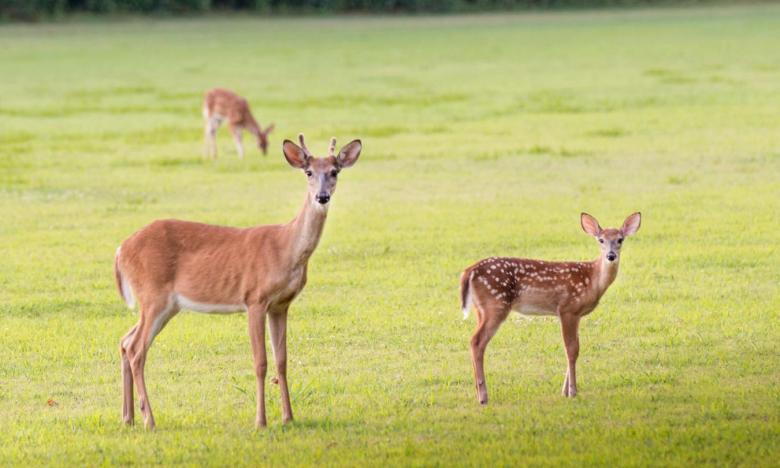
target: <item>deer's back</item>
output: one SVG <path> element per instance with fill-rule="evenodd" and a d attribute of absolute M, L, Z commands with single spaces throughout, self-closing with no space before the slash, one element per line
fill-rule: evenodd
<path fill-rule="evenodd" d="M 249 112 L 249 107 L 246 99 L 228 90 L 219 88 L 215 88 L 207 92 L 204 99 L 204 106 L 207 111 L 209 116 L 216 115 L 225 118 L 234 123 L 240 123 L 245 121 Z"/>
<path fill-rule="evenodd" d="M 559 307 L 579 300 L 585 296 L 591 281 L 590 276 L 590 264 L 585 262 L 556 262 L 510 257 L 490 257 L 471 266 L 472 274 L 471 285 L 478 297 L 483 299 L 528 315 L 555 315 Z"/>
<path fill-rule="evenodd" d="M 264 274 L 268 266 L 283 261 L 278 252 L 284 252 L 284 246 L 276 245 L 279 238 L 272 233 L 283 227 L 276 225 L 265 226 L 243 229 L 170 219 L 156 221 L 130 236 L 121 246 L 120 264 L 123 271 L 132 283 L 134 291 L 156 295 L 161 291 L 181 294 L 192 300 L 206 303 L 235 304 L 247 303 L 247 294 L 259 294 L 266 283 L 280 280 Z"/>

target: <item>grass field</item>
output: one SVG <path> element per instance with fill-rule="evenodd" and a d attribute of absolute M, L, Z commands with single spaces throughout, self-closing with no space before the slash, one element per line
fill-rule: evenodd
<path fill-rule="evenodd" d="M 0 465 L 202 464 L 225 465 L 597 465 L 776 465 L 780 448 L 780 249 L 780 6 L 393 19 L 213 19 L 3 26 L 0 35 Z M 254 430 L 254 376 L 244 314 L 221 317 L 182 313 L 160 334 L 150 352 L 146 376 L 159 430 L 122 426 L 118 340 L 137 319 L 117 296 L 112 270 L 114 249 L 123 239 L 155 218 L 170 217 L 241 226 L 288 221 L 303 202 L 306 178 L 284 163 L 279 144 L 303 130 L 315 151 L 324 153 L 329 136 L 364 139 L 359 164 L 342 175 L 320 246 L 309 264 L 309 284 L 290 310 L 289 375 L 296 423 L 281 426 L 278 388 L 269 386 L 269 429 Z M 457 289 L 460 270 L 483 256 L 506 255 L 575 260 L 596 257 L 598 246 L 579 229 L 579 212 L 585 210 L 614 227 L 635 209 L 643 212 L 643 227 L 624 247 L 619 278 L 582 326 L 578 397 L 570 401 L 559 396 L 566 363 L 556 319 L 511 317 L 490 344 L 486 362 L 491 404 L 481 409 L 474 398 L 468 343 L 475 320 L 461 321 Z M 217 84 L 247 95 L 261 124 L 276 122 L 268 158 L 252 148 L 240 162 L 225 129 L 219 133 L 220 160 L 203 161 L 200 104 L 202 91 Z"/>

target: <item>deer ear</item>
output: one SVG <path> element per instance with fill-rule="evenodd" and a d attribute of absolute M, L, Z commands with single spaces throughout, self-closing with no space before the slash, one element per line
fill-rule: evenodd
<path fill-rule="evenodd" d="M 267 134 L 273 131 L 275 127 L 275 124 L 271 123 L 264 131 L 264 133 Z"/>
<path fill-rule="evenodd" d="M 584 231 L 589 234 L 593 236 L 598 236 L 602 230 L 597 220 L 592 216 L 588 214 L 583 212 L 581 215 L 581 225 Z"/>
<path fill-rule="evenodd" d="M 303 169 L 308 165 L 308 159 L 301 148 L 290 140 L 285 140 L 283 143 L 283 153 L 288 163 L 294 168 Z"/>
<path fill-rule="evenodd" d="M 641 212 L 635 212 L 626 218 L 621 229 L 624 236 L 628 236 L 632 235 L 637 232 L 641 224 Z"/>
<path fill-rule="evenodd" d="M 343 147 L 336 158 L 340 167 L 345 168 L 350 167 L 355 164 L 360 154 L 362 149 L 362 145 L 361 140 L 357 139 L 352 141 Z"/>

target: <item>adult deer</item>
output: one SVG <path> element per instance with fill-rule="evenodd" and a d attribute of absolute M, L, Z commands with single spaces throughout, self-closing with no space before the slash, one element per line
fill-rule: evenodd
<path fill-rule="evenodd" d="M 265 321 L 267 316 L 278 376 L 273 382 L 280 384 L 283 422 L 293 420 L 286 373 L 287 358 L 286 331 L 288 307 L 306 284 L 308 261 L 319 241 L 325 222 L 330 200 L 335 190 L 339 171 L 355 164 L 362 149 L 360 140 L 353 140 L 334 155 L 336 140 L 331 139 L 329 157 L 317 158 L 306 147 L 303 135 L 299 135 L 300 146 L 286 139 L 283 144 L 283 154 L 291 166 L 304 171 L 308 179 L 308 192 L 298 216 L 287 224 L 258 226 L 242 229 L 175 220 L 158 220 L 130 236 L 117 250 L 115 260 L 115 275 L 120 294 L 130 308 L 136 298 L 140 304 L 139 320 L 120 341 L 123 383 L 123 419 L 128 425 L 134 422 L 133 383 L 138 391 L 139 403 L 147 429 L 155 426 L 144 377 L 144 368 L 148 350 L 157 334 L 181 308 L 208 313 L 247 312 L 257 383 L 256 426 L 266 426 L 264 384 L 267 368 L 265 340 Z"/>
<path fill-rule="evenodd" d="M 584 231 L 597 239 L 601 249 L 601 257 L 591 262 L 553 262 L 516 258 L 491 257 L 480 261 L 466 269 L 461 275 L 461 301 L 465 320 L 473 303 L 477 312 L 478 325 L 471 339 L 471 352 L 478 402 L 483 405 L 487 404 L 488 398 L 483 364 L 486 347 L 512 309 L 526 315 L 554 315 L 559 317 L 568 365 L 561 394 L 567 397 L 575 397 L 577 392 L 575 365 L 579 352 L 578 328 L 580 319 L 595 309 L 600 299 L 615 279 L 618 272 L 620 250 L 626 237 L 634 234 L 640 228 L 641 216 L 638 212 L 627 217 L 620 229 L 602 229 L 596 219 L 587 213 L 581 213 L 581 225 Z"/>
<path fill-rule="evenodd" d="M 203 114 L 205 121 L 205 129 L 206 149 L 210 157 L 217 158 L 216 133 L 223 120 L 227 120 L 228 125 L 234 139 L 239 157 L 243 159 L 244 155 L 242 140 L 242 130 L 246 130 L 257 138 L 257 144 L 263 155 L 267 155 L 268 135 L 274 128 L 273 124 L 269 125 L 264 131 L 253 117 L 246 99 L 226 89 L 217 88 L 209 90 L 205 95 L 203 106 Z"/>

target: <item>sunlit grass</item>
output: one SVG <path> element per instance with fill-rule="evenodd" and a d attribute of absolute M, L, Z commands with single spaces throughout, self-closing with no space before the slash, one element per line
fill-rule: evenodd
<path fill-rule="evenodd" d="M 405 465 L 716 464 L 770 465 L 776 462 L 780 421 L 778 401 L 780 150 L 780 8 L 761 7 L 400 19 L 196 20 L 1 27 L 0 34 L 0 461 L 4 464 L 287 464 Z M 321 244 L 310 262 L 308 286 L 291 309 L 289 347 L 294 425 L 281 427 L 277 387 L 269 386 L 269 430 L 254 431 L 254 377 L 244 315 L 216 317 L 182 313 L 162 332 L 151 351 L 146 376 L 159 430 L 122 427 L 118 340 L 137 319 L 119 300 L 112 277 L 113 251 L 125 237 L 157 217 L 172 217 L 239 226 L 286 221 L 293 217 L 304 197 L 304 177 L 284 164 L 279 143 L 302 130 L 315 151 L 324 152 L 328 137 L 364 139 L 364 152 L 356 166 L 342 174 Z M 585 209 L 612 227 L 635 209 L 643 212 L 642 230 L 626 244 L 617 281 L 582 326 L 578 397 L 571 402 L 559 396 L 565 365 L 558 324 L 552 319 L 510 318 L 491 343 L 486 362 L 491 405 L 484 409 L 475 404 L 468 347 L 473 321 L 461 322 L 456 285 L 461 269 L 485 255 L 508 255 L 587 260 L 598 248 L 579 228 L 579 213 Z M 253 150 L 240 162 L 225 129 L 219 134 L 220 160 L 203 162 L 200 105 L 203 90 L 219 85 L 245 94 L 261 124 L 276 123 L 268 158 Z"/>

